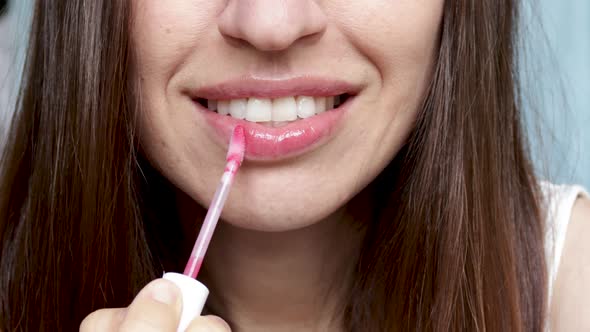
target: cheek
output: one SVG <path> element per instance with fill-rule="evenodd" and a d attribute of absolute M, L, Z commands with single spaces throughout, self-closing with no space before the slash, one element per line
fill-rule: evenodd
<path fill-rule="evenodd" d="M 147 76 L 159 75 L 164 76 L 171 76 L 175 69 L 179 67 L 189 54 L 196 51 L 201 44 L 194 41 L 204 39 L 209 32 L 211 23 L 222 9 L 221 1 L 170 1 L 148 0 L 136 0 L 133 9 L 132 41 L 137 59 L 138 73 Z"/>
<path fill-rule="evenodd" d="M 343 0 L 338 2 L 340 8 L 334 8 L 338 22 L 343 30 L 361 53 L 377 66 L 383 79 L 394 77 L 399 80 L 415 81 L 417 76 L 423 77 L 432 64 L 437 49 L 444 2 L 443 0 L 381 0 L 347 1 Z"/>
<path fill-rule="evenodd" d="M 332 9 L 341 29 L 350 43 L 354 45 L 357 52 L 371 63 L 375 71 L 375 82 L 367 96 L 366 104 L 371 106 L 364 111 L 373 116 L 359 117 L 357 127 L 358 141 L 369 142 L 361 146 L 367 151 L 356 152 L 376 157 L 372 162 L 380 167 L 373 169 L 373 165 L 367 165 L 367 172 L 377 170 L 388 162 L 397 152 L 411 131 L 417 114 L 427 89 L 438 48 L 439 34 L 444 4 L 442 0 L 386 0 L 347 1 L 343 0 L 334 2 Z"/>
<path fill-rule="evenodd" d="M 210 30 L 209 26 L 221 9 L 219 5 L 220 1 L 185 1 L 135 0 L 133 4 L 132 44 L 134 48 L 135 59 L 133 69 L 133 77 L 137 79 L 142 108 L 139 134 L 143 151 L 153 164 L 166 175 L 194 169 L 199 160 L 194 157 L 208 153 L 202 146 L 184 143 L 194 136 L 195 129 L 191 121 L 187 121 L 187 109 L 192 107 L 190 101 L 179 97 L 179 93 L 174 85 L 174 76 L 191 55 L 200 52 L 203 44 L 194 41 L 205 39 Z M 175 182 L 191 182 L 170 177 Z"/>

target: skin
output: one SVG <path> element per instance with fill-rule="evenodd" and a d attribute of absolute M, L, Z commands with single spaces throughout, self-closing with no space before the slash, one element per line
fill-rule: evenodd
<path fill-rule="evenodd" d="M 402 1 L 373 0 L 369 1 L 255 0 L 241 1 L 181 0 L 169 1 L 136 1 L 134 39 L 138 56 L 137 74 L 140 78 L 144 112 L 141 137 L 144 151 L 155 166 L 181 190 L 203 206 L 208 206 L 225 164 L 226 147 L 220 147 L 212 137 L 212 130 L 196 111 L 187 91 L 244 76 L 272 79 L 284 79 L 311 75 L 339 79 L 362 87 L 354 105 L 330 142 L 297 158 L 279 162 L 245 163 L 237 177 L 223 215 L 224 220 L 235 226 L 254 230 L 278 232 L 304 228 L 330 216 L 344 205 L 376 176 L 394 156 L 409 134 L 429 81 L 438 44 L 438 35 L 442 14 L 442 0 Z"/>
<path fill-rule="evenodd" d="M 347 212 L 352 198 L 378 175 L 399 150 L 411 129 L 430 77 L 437 48 L 444 0 L 371 0 L 361 1 L 339 0 L 136 0 L 134 4 L 133 42 L 138 55 L 136 74 L 140 82 L 144 111 L 141 118 L 140 135 L 143 150 L 153 165 L 178 188 L 178 207 L 187 234 L 194 234 L 216 187 L 225 162 L 226 151 L 211 138 L 212 131 L 198 113 L 187 91 L 243 76 L 280 79 L 311 75 L 341 79 L 362 87 L 343 124 L 328 143 L 295 158 L 275 162 L 245 163 L 239 172 L 208 253 L 201 279 L 212 291 L 209 303 L 212 310 L 232 323 L 236 331 L 339 331 L 341 292 L 349 281 L 349 262 L 357 252 L 362 235 L 349 222 L 353 217 Z M 164 306 L 144 289 L 127 309 L 106 309 L 93 313 L 83 322 L 82 331 L 103 331 L 108 327 L 130 331 L 150 330 L 173 331 L 178 319 L 177 302 Z M 229 331 L 218 318 L 200 318 L 193 323 L 194 331 Z M 176 288 L 168 284 L 164 289 L 175 293 Z M 185 243 L 188 251 L 193 243 Z"/>
<path fill-rule="evenodd" d="M 254 163 L 247 160 L 238 174 L 222 216 L 225 222 L 218 227 L 205 261 L 205 272 L 198 277 L 213 291 L 209 301 L 214 312 L 244 331 L 259 330 L 286 331 L 294 330 L 339 331 L 341 291 L 349 282 L 348 273 L 362 237 L 347 221 L 352 218 L 346 211 L 347 203 L 378 175 L 400 149 L 411 130 L 428 85 L 437 51 L 443 0 L 372 0 L 368 1 L 256 0 L 241 1 L 181 0 L 170 1 L 136 0 L 133 39 L 138 56 L 137 76 L 140 80 L 143 107 L 140 136 L 144 154 L 179 190 L 179 204 L 187 234 L 194 234 L 202 218 L 203 206 L 208 206 L 225 163 L 226 150 L 212 138 L 212 130 L 196 111 L 188 91 L 244 76 L 271 79 L 284 79 L 311 75 L 345 80 L 361 88 L 343 123 L 329 142 L 296 158 Z"/>

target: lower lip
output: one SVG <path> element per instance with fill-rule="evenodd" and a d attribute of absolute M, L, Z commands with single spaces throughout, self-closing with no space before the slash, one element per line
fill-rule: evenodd
<path fill-rule="evenodd" d="M 198 110 L 203 116 L 208 124 L 213 128 L 217 141 L 227 147 L 235 125 L 242 125 L 246 134 L 246 152 L 245 157 L 250 160 L 278 160 L 297 156 L 310 151 L 326 143 L 333 137 L 347 110 L 349 105 L 354 97 L 350 97 L 347 101 L 337 108 L 322 113 L 309 118 L 298 120 L 278 128 L 269 127 L 256 123 L 238 119 L 228 116 L 223 116 L 206 108 L 195 102 Z"/>

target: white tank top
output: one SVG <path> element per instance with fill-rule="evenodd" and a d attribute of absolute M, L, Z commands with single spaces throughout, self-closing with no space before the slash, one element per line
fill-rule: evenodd
<path fill-rule="evenodd" d="M 553 292 L 553 286 L 557 273 L 564 245 L 567 229 L 570 219 L 572 213 L 572 209 L 576 199 L 582 196 L 590 197 L 587 191 L 579 185 L 558 185 L 543 181 L 540 184 L 545 201 L 544 205 L 546 209 L 545 251 L 546 262 L 548 270 L 548 304 L 550 304 Z"/>

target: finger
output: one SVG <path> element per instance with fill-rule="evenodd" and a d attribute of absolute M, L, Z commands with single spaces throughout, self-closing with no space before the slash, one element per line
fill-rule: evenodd
<path fill-rule="evenodd" d="M 219 317 L 211 315 L 206 316 L 200 316 L 194 319 L 189 325 L 186 330 L 186 332 L 231 332 L 230 326 L 222 319 Z"/>
<path fill-rule="evenodd" d="M 114 331 L 118 330 L 122 322 L 125 317 L 127 309 L 125 308 L 112 308 L 107 309 L 101 309 L 93 312 L 84 319 L 81 323 L 80 328 L 80 332 L 93 332 Z"/>
<path fill-rule="evenodd" d="M 181 309 L 181 297 L 179 288 L 168 280 L 160 279 L 156 279 L 143 288 L 129 307 L 126 315 L 120 327 L 120 331 L 129 332 L 168 332 L 166 331 L 175 332 L 177 328 L 179 321 Z"/>

